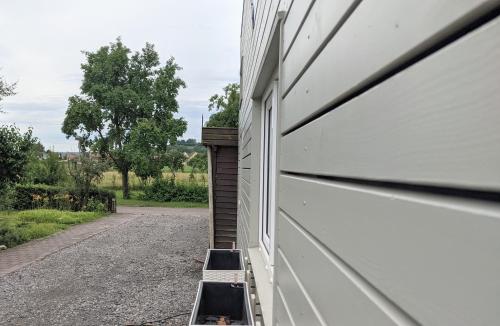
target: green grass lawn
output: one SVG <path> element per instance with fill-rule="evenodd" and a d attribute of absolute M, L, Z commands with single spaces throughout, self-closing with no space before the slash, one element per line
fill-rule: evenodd
<path fill-rule="evenodd" d="M 130 191 L 130 199 L 123 199 L 123 192 L 117 189 L 116 194 L 117 205 L 127 206 L 144 207 L 161 207 L 184 208 L 207 208 L 209 203 L 191 202 L 162 202 L 142 200 L 137 197 L 142 193 L 139 191 Z"/>
<path fill-rule="evenodd" d="M 35 239 L 45 237 L 59 231 L 67 228 L 72 225 L 93 221 L 107 214 L 106 213 L 90 212 L 79 212 L 63 211 L 48 209 L 35 209 L 37 210 L 16 211 L 0 211 L 0 245 L 4 245 L 11 247 Z"/>

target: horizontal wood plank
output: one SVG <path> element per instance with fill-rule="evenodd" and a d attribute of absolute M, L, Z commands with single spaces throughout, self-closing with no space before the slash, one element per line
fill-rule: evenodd
<path fill-rule="evenodd" d="M 214 204 L 216 208 L 216 212 L 218 212 L 220 208 L 233 209 L 237 210 L 236 209 L 236 205 L 232 202 L 222 202 L 218 201 L 220 202 L 215 202 Z"/>
<path fill-rule="evenodd" d="M 228 228 L 218 227 L 216 226 L 215 234 L 216 240 L 217 241 L 221 241 L 221 238 L 231 238 L 236 239 L 236 228 L 234 227 Z"/>
<path fill-rule="evenodd" d="M 298 322 L 297 325 L 306 325 L 309 319 L 312 324 L 335 325 L 395 325 L 395 323 L 354 284 L 347 275 L 343 273 L 321 249 L 298 229 L 288 221 L 288 219 L 280 212 L 279 219 L 279 245 L 277 277 L 278 282 L 288 303 L 293 319 Z M 296 284 L 297 279 L 301 283 L 301 287 Z M 311 305 L 316 308 L 312 310 Z"/>
<path fill-rule="evenodd" d="M 215 196 L 216 200 L 220 200 L 235 201 L 236 197 L 237 197 L 236 194 L 238 193 L 234 192 L 220 192 Z"/>
<path fill-rule="evenodd" d="M 237 225 L 236 220 L 236 215 L 234 215 L 229 219 L 224 219 L 219 217 L 217 224 L 223 226 L 235 226 Z"/>
<path fill-rule="evenodd" d="M 251 168 L 251 162 L 252 156 L 248 156 L 240 160 L 240 162 L 239 166 L 243 168 Z"/>
<path fill-rule="evenodd" d="M 250 195 L 251 193 L 250 184 L 245 181 L 246 180 L 242 179 L 243 180 L 240 184 L 240 188 L 244 191 L 245 191 L 245 193 Z"/>
<path fill-rule="evenodd" d="M 283 34 L 283 51 L 286 56 L 290 47 L 295 37 L 298 32 L 301 25 L 311 4 L 315 0 L 300 0 L 298 1 L 293 1 L 293 2 L 288 10 L 284 23 Z"/>
<path fill-rule="evenodd" d="M 434 195 L 426 195 L 393 190 L 382 190 L 378 188 L 353 186 L 349 184 L 288 176 L 281 176 L 280 181 L 280 208 L 315 239 L 333 252 L 422 325 L 495 325 L 500 317 L 498 307 L 500 288 L 499 276 L 500 272 L 500 205 Z M 280 231 L 280 242 L 287 241 L 288 233 Z M 297 239 L 293 236 L 294 250 L 301 250 L 297 243 Z M 290 257 L 308 257 L 293 253 Z M 293 266 L 305 266 L 296 262 Z"/>
<path fill-rule="evenodd" d="M 230 208 L 224 207 L 218 207 L 217 209 L 217 213 L 220 214 L 231 214 L 229 215 L 237 214 L 237 210 L 236 207 L 228 207 Z"/>
<path fill-rule="evenodd" d="M 344 15 L 352 10 L 353 4 L 359 2 L 355 0 L 316 0 L 312 6 L 301 28 L 297 34 L 293 44 L 287 53 L 283 65 L 283 70 L 281 82 L 285 93 L 289 89 L 291 85 L 312 58 L 316 51 L 320 50 L 323 43 L 328 40 L 330 33 L 335 33 L 341 26 L 344 20 Z M 287 29 L 286 22 L 284 28 Z"/>
<path fill-rule="evenodd" d="M 244 168 L 241 168 L 239 169 L 240 177 L 243 179 L 248 183 L 250 184 L 250 171 L 252 170 Z"/>
<path fill-rule="evenodd" d="M 231 168 L 217 167 L 216 172 L 218 174 L 233 175 L 233 176 L 238 174 L 238 169 L 235 164 L 234 167 L 235 168 Z"/>
<path fill-rule="evenodd" d="M 217 185 L 224 185 L 228 184 L 229 185 L 236 184 L 235 182 L 237 178 L 234 174 L 216 173 L 216 179 L 215 181 Z"/>
<path fill-rule="evenodd" d="M 217 169 L 223 172 L 227 169 L 236 169 L 237 167 L 237 157 L 235 154 L 234 159 L 234 161 L 230 161 L 229 159 L 226 159 L 226 162 L 222 161 L 223 162 L 219 161 L 219 157 L 218 156 L 216 165 Z"/>
<path fill-rule="evenodd" d="M 283 137 L 281 163 L 281 168 L 286 171 L 302 173 L 456 187 L 476 188 L 480 190 L 500 190 L 500 152 L 497 147 L 500 142 L 500 111 L 498 107 L 500 100 L 500 40 L 500 19 L 496 19 L 462 39 L 414 65 L 375 88 L 299 129 Z"/>
<path fill-rule="evenodd" d="M 233 246 L 233 242 L 231 241 L 216 241 L 216 247 L 219 249 L 232 249 Z"/>
<path fill-rule="evenodd" d="M 223 163 L 232 163 L 237 162 L 238 158 L 238 157 L 236 154 L 232 156 L 222 156 L 218 157 L 217 162 L 218 164 Z"/>
<path fill-rule="evenodd" d="M 279 298 L 275 301 L 276 305 L 275 309 L 276 317 L 277 322 L 278 320 L 278 325 L 296 325 L 291 318 L 290 312 L 287 307 L 286 304 L 286 300 L 283 295 L 279 286 L 277 286 L 276 290 L 276 294 Z"/>
<path fill-rule="evenodd" d="M 235 178 L 225 179 L 220 178 L 220 175 L 215 176 L 219 179 L 216 179 L 216 185 L 227 186 L 237 186 L 237 180 L 236 182 Z"/>
<path fill-rule="evenodd" d="M 219 243 L 226 242 L 230 243 L 232 242 L 236 242 L 236 236 L 216 236 L 216 242 Z"/>
<path fill-rule="evenodd" d="M 250 139 L 249 143 L 248 143 L 245 145 L 240 144 L 240 153 L 239 158 L 241 158 L 241 159 L 251 155 L 251 146 L 252 144 Z"/>
<path fill-rule="evenodd" d="M 498 5 L 499 1 L 478 0 L 474 1 L 436 0 L 425 0 L 405 3 L 402 7 L 400 0 L 385 0 L 382 6 L 378 0 L 366 0 L 361 3 L 343 26 L 322 51 L 283 100 L 282 107 L 281 131 L 285 132 L 310 116 L 346 96 L 398 66 L 406 60 L 426 50 L 431 46 L 478 17 Z"/>
<path fill-rule="evenodd" d="M 294 320 L 297 325 L 321 325 L 322 316 L 317 314 L 312 306 L 315 303 L 310 301 L 309 294 L 304 293 L 301 285 L 299 285 L 297 280 L 287 264 L 284 260 L 283 252 L 279 251 L 276 261 L 277 269 L 276 268 L 277 273 L 276 278 L 277 282 L 277 286 L 279 286 L 283 295 L 286 299 L 290 310 L 290 317 Z M 325 278 L 324 282 L 329 282 Z M 318 298 L 312 298 L 313 301 Z M 315 262 L 314 266 L 318 266 Z M 314 297 L 315 293 L 312 294 Z"/>

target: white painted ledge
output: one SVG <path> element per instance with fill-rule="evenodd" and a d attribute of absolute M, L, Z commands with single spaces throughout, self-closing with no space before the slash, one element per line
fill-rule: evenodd
<path fill-rule="evenodd" d="M 266 262 L 264 258 L 262 253 L 258 247 L 248 248 L 248 254 L 249 254 L 258 294 L 262 313 L 264 321 L 264 324 L 268 326 L 272 325 L 272 315 L 273 311 L 272 307 L 273 297 L 273 287 L 271 275 L 270 271 L 266 267 Z"/>

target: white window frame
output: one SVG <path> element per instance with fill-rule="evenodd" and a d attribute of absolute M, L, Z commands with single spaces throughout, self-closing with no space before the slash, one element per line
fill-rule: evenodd
<path fill-rule="evenodd" d="M 276 151 L 278 103 L 277 95 L 278 93 L 278 82 L 273 80 L 264 94 L 262 102 L 261 117 L 261 140 L 260 163 L 260 174 L 259 231 L 259 243 L 265 258 L 266 258 L 268 265 L 273 265 L 274 257 L 274 234 L 276 215 L 276 163 L 277 155 Z M 271 156 L 269 158 L 266 152 L 266 116 L 269 110 L 265 107 L 268 100 L 271 100 L 271 108 L 272 112 L 270 121 L 271 127 L 270 139 L 269 143 Z M 269 219 L 269 236 L 265 231 L 266 223 Z M 267 185 L 269 185 L 268 198 L 266 198 L 266 192 Z M 269 175 L 267 169 L 270 168 Z M 268 180 L 265 178 L 268 174 Z M 270 207 L 268 210 L 268 203 Z M 269 160 L 268 164 L 265 163 Z"/>

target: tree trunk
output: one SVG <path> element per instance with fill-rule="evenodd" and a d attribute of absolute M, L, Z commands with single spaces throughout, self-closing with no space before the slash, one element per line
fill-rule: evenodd
<path fill-rule="evenodd" d="M 128 169 L 126 169 L 121 171 L 122 173 L 122 183 L 123 197 L 124 199 L 128 199 L 130 198 L 129 194 Z"/>

